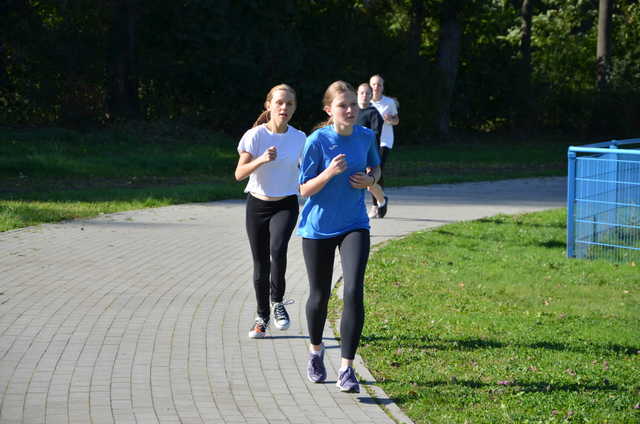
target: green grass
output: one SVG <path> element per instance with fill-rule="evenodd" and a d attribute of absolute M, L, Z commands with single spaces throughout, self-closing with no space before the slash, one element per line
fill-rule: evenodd
<path fill-rule="evenodd" d="M 241 197 L 245 182 L 237 183 L 232 176 L 237 160 L 237 140 L 222 134 L 171 123 L 130 124 L 86 131 L 53 128 L 18 130 L 0 128 L 0 231 L 68 219 L 93 216 L 104 213 L 190 202 L 198 202 Z M 385 171 L 386 186 L 417 185 L 565 174 L 566 148 L 570 141 L 562 138 L 544 137 L 518 142 L 502 137 L 473 135 L 461 142 L 422 146 L 403 144 L 399 141 L 391 156 Z"/>
<path fill-rule="evenodd" d="M 566 151 L 571 142 L 567 139 L 548 137 L 539 137 L 526 141 L 515 141 L 505 137 L 485 136 L 478 138 L 472 138 L 464 142 L 457 142 L 440 145 L 407 148 L 400 145 L 391 152 L 389 161 L 385 169 L 385 183 L 389 186 L 423 185 L 439 183 L 450 183 L 474 181 L 483 181 L 525 177 L 566 175 Z"/>
<path fill-rule="evenodd" d="M 221 134 L 165 124 L 156 124 L 149 126 L 142 125 L 118 127 L 98 131 L 84 132 L 60 129 L 0 130 L 0 231 L 76 218 L 84 218 L 106 213 L 192 202 L 201 202 L 241 197 L 243 185 L 235 182 L 233 172 L 237 158 L 234 141 Z"/>
<path fill-rule="evenodd" d="M 98 190 L 87 189 L 38 193 L 31 193 L 19 196 L 20 200 L 0 200 L 0 230 L 10 230 L 50 222 L 55 222 L 72 219 L 94 217 L 100 214 L 194 202 L 201 202 L 228 199 L 239 196 L 239 188 L 232 185 L 223 183 L 211 183 L 209 184 L 191 184 L 168 187 L 152 187 L 135 189 L 105 188 Z"/>
<path fill-rule="evenodd" d="M 365 302 L 367 317 L 359 351 L 381 387 L 418 423 L 640 423 L 640 264 L 567 259 L 565 249 L 565 210 L 555 210 L 511 217 L 505 216 L 448 225 L 431 231 L 418 232 L 380 247 L 372 256 L 367 269 Z M 334 315 L 339 303 L 333 300 Z"/>
<path fill-rule="evenodd" d="M 221 134 L 174 126 L 129 126 L 82 132 L 55 128 L 28 130 L 0 130 L 0 176 L 10 178 L 27 178 L 36 182 L 63 179 L 125 178 L 153 176 L 176 176 L 191 177 L 232 175 L 237 155 L 234 142 Z"/>

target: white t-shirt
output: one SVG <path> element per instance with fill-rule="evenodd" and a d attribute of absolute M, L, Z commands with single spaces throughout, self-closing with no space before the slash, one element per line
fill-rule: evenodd
<path fill-rule="evenodd" d="M 306 134 L 289 125 L 285 133 L 273 133 L 263 124 L 250 129 L 243 136 L 238 145 L 238 153 L 246 152 L 251 154 L 254 159 L 260 156 L 271 146 L 275 146 L 277 150 L 277 156 L 274 161 L 263 164 L 250 175 L 248 183 L 244 191 L 272 197 L 293 195 L 299 192 L 298 178 L 299 170 L 299 159 L 306 140 Z"/>
<path fill-rule="evenodd" d="M 389 97 L 382 95 L 379 101 L 371 100 L 371 104 L 377 109 L 380 114 L 384 117 L 385 114 L 396 115 L 398 114 L 396 104 L 394 100 Z M 381 134 L 380 139 L 380 145 L 392 149 L 394 142 L 394 135 L 393 126 L 385 122 L 383 125 Z"/>

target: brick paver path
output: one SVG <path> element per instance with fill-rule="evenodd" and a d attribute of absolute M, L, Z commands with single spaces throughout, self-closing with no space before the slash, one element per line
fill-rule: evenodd
<path fill-rule="evenodd" d="M 410 422 L 378 388 L 378 404 L 366 391 L 358 395 L 338 393 L 334 385 L 340 352 L 329 327 L 326 331 L 328 384 L 309 384 L 305 375 L 307 341 L 304 311 L 308 285 L 298 236 L 294 236 L 290 245 L 287 296 L 297 301 L 289 307 L 293 322 L 291 329 L 264 340 L 250 340 L 246 336 L 255 313 L 251 261 L 244 228 L 244 205 L 239 201 L 192 204 L 106 215 L 96 219 L 69 222 L 0 233 L 0 424 L 209 423 L 393 423 L 379 402 L 401 421 Z M 564 178 L 549 178 L 396 189 L 388 191 L 391 199 L 388 218 L 373 221 L 373 244 L 420 229 L 463 219 L 564 206 Z M 368 372 L 360 365 L 359 372 L 367 378 Z"/>

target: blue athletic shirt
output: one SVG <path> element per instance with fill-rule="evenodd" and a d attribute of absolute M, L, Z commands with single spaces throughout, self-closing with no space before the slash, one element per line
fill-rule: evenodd
<path fill-rule="evenodd" d="M 348 136 L 339 135 L 330 124 L 315 131 L 307 137 L 301 160 L 299 183 L 302 184 L 317 176 L 328 167 L 332 159 L 339 154 L 346 154 L 347 169 L 342 173 L 333 177 L 319 192 L 307 198 L 303 207 L 297 233 L 304 238 L 317 239 L 332 238 L 356 229 L 369 229 L 370 227 L 364 200 L 365 189 L 355 189 L 350 184 L 349 177 L 358 172 L 364 172 L 366 167 L 375 167 L 381 164 L 376 143 L 375 133 L 369 129 L 358 125 L 354 125 L 352 134 Z"/>

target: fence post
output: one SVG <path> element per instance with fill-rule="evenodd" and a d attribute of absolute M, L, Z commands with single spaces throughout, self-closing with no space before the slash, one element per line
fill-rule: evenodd
<path fill-rule="evenodd" d="M 575 200 L 576 192 L 576 152 L 569 150 L 568 155 L 567 202 L 567 257 L 574 258 L 575 256 Z"/>
<path fill-rule="evenodd" d="M 612 185 L 611 189 L 612 193 L 612 200 L 616 205 L 614 209 L 609 211 L 607 215 L 608 222 L 612 223 L 618 228 L 617 226 L 620 222 L 621 217 L 620 216 L 621 210 L 620 204 L 624 202 L 624 186 L 620 184 L 623 180 L 621 173 L 621 167 L 620 158 L 618 152 L 618 140 L 614 139 L 610 141 L 609 149 L 613 149 L 612 157 L 614 161 L 612 171 L 615 177 L 615 181 Z M 619 249 L 614 249 L 614 256 Z"/>

